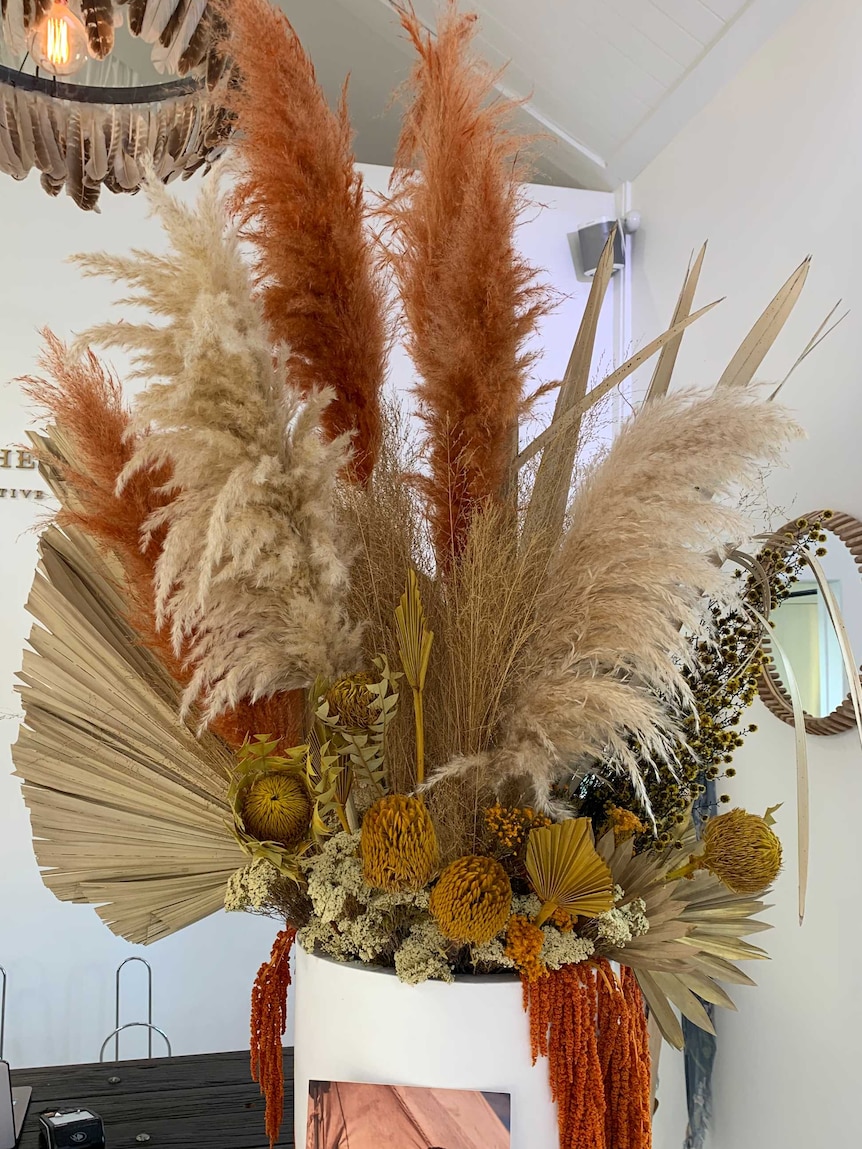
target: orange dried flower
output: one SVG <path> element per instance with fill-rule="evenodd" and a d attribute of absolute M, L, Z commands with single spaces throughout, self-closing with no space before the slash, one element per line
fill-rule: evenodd
<path fill-rule="evenodd" d="M 645 825 L 633 812 L 618 806 L 612 806 L 608 811 L 609 822 L 614 834 L 615 841 L 618 843 L 633 834 L 639 834 L 645 831 Z"/>
<path fill-rule="evenodd" d="M 266 1101 L 265 1121 L 271 1148 L 278 1139 L 283 1116 L 284 1102 L 283 1056 L 282 1037 L 285 1032 L 287 1019 L 287 991 L 291 983 L 290 966 L 290 955 L 297 931 L 291 926 L 279 932 L 273 944 L 269 961 L 262 963 L 252 990 L 250 1051 L 252 1079 L 259 1084 Z"/>
<path fill-rule="evenodd" d="M 539 814 L 530 807 L 505 807 L 498 802 L 485 810 L 484 815 L 487 830 L 490 835 L 502 849 L 514 851 L 525 842 L 531 829 L 551 826 L 551 821 L 546 816 Z"/>
<path fill-rule="evenodd" d="M 560 1147 L 583 1149 L 651 1149 L 649 1046 L 643 1000 L 633 972 L 624 966 L 618 982 L 608 962 L 569 964 L 532 981 L 522 972 L 525 1008 L 529 1010 L 533 1063 L 541 1056 L 548 1058 L 552 1095 L 557 1105 Z"/>
<path fill-rule="evenodd" d="M 431 895 L 429 908 L 444 936 L 454 941 L 481 944 L 489 941 L 501 931 L 509 915 L 512 893 L 510 881 L 504 869 L 495 859 L 477 855 L 469 855 L 458 859 L 446 867 Z"/>
<path fill-rule="evenodd" d="M 542 929 L 522 915 L 513 915 L 508 923 L 505 948 L 505 953 L 515 964 L 519 971 L 530 983 L 547 974 L 547 968 L 539 958 L 544 942 L 544 935 Z"/>
<path fill-rule="evenodd" d="M 558 907 L 551 915 L 548 921 L 562 932 L 566 933 L 571 932 L 574 927 L 575 919 L 568 911 Z"/>

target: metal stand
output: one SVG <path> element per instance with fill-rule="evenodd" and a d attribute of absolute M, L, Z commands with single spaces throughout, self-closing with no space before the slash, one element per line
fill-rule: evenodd
<path fill-rule="evenodd" d="M 4 967 L 0 966 L 0 978 L 2 978 L 2 982 L 0 982 L 0 1060 L 3 1060 L 5 1039 L 6 1000 L 7 990 L 7 975 Z"/>
<path fill-rule="evenodd" d="M 130 1028 L 146 1028 L 148 1032 L 148 1060 L 153 1058 L 153 1032 L 158 1034 L 165 1040 L 168 1057 L 172 1054 L 171 1044 L 165 1032 L 153 1024 L 153 978 L 151 966 L 146 960 L 138 956 L 130 956 L 117 966 L 115 982 L 115 1028 L 106 1038 L 101 1047 L 99 1061 L 103 1063 L 105 1051 L 112 1038 L 115 1042 L 114 1061 L 119 1063 L 119 1033 Z M 138 962 L 144 965 L 147 971 L 148 1005 L 147 1020 L 120 1024 L 121 972 L 124 966 L 132 962 Z"/>

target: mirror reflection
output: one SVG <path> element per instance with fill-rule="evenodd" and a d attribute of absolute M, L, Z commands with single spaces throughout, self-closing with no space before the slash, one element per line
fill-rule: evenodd
<path fill-rule="evenodd" d="M 831 622 L 825 599 L 810 569 L 804 566 L 799 582 L 795 583 L 790 595 L 772 614 L 775 636 L 790 662 L 800 693 L 805 713 L 816 718 L 826 717 L 838 708 L 847 696 L 849 688 L 837 636 Z M 849 547 L 830 529 L 825 545 L 828 551 L 820 560 L 831 590 L 845 623 L 853 650 L 858 659 L 862 650 L 862 583 L 856 561 Z M 786 677 L 780 658 L 775 659 L 775 669 L 786 689 Z"/>

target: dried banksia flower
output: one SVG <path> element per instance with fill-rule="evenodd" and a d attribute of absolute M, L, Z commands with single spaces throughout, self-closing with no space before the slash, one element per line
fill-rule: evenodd
<path fill-rule="evenodd" d="M 417 798 L 400 794 L 392 794 L 379 799 L 367 812 L 362 823 L 361 848 L 364 880 L 368 886 L 392 892 L 421 889 L 430 881 L 439 864 L 439 850 L 434 826 L 424 802 Z"/>
<path fill-rule="evenodd" d="M 444 936 L 454 941 L 477 944 L 484 944 L 496 936 L 506 923 L 511 906 L 512 891 L 508 875 L 497 860 L 485 856 L 469 855 L 453 861 L 443 872 L 431 895 L 429 908 Z"/>
<path fill-rule="evenodd" d="M 585 818 L 567 819 L 550 827 L 531 830 L 526 855 L 526 868 L 533 888 L 544 903 L 536 921 L 540 926 L 560 908 L 571 915 L 594 917 L 613 908 L 613 881 L 610 870 L 595 850 L 590 819 Z"/>
<path fill-rule="evenodd" d="M 292 845 L 300 840 L 308 828 L 311 815 L 311 804 L 307 790 L 301 778 L 285 772 L 274 772 L 261 775 L 248 786 L 243 797 L 241 809 L 243 821 L 247 831 L 261 841 L 274 841 L 286 845 Z"/>
<path fill-rule="evenodd" d="M 782 849 L 780 840 L 765 818 L 738 808 L 727 813 L 708 819 L 703 830 L 704 852 L 696 861 L 697 868 L 707 868 L 732 891 L 739 894 L 757 894 L 773 882 L 781 869 Z"/>
<path fill-rule="evenodd" d="M 368 687 L 373 683 L 371 677 L 363 671 L 340 679 L 331 685 L 324 696 L 329 708 L 329 714 L 340 725 L 353 729 L 365 729 L 371 726 L 378 716 L 378 710 L 373 707 L 374 696 Z"/>

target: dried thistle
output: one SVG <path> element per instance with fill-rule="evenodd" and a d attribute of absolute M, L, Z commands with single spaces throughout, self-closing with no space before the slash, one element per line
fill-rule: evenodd
<path fill-rule="evenodd" d="M 201 698 L 206 722 L 245 699 L 255 700 L 309 685 L 321 673 L 331 677 L 353 669 L 358 658 L 359 632 L 347 619 L 344 601 L 348 570 L 335 516 L 334 487 L 347 453 L 345 442 L 324 443 L 318 427 L 330 395 L 323 391 L 303 400 L 274 363 L 234 229 L 226 229 L 223 204 L 215 185 L 204 191 L 195 209 L 183 206 L 155 184 L 148 191 L 171 245 L 168 255 L 86 256 L 79 260 L 86 273 L 103 275 L 134 286 L 133 302 L 168 320 L 165 325 L 112 323 L 94 329 L 89 337 L 107 346 L 119 346 L 134 353 L 137 375 L 152 382 L 136 401 L 133 425 L 140 433 L 136 450 L 120 478 L 123 484 L 152 467 L 170 467 L 173 500 L 148 518 L 146 532 L 164 531 L 164 543 L 156 565 L 156 611 L 159 624 L 169 623 L 175 649 L 186 649 L 195 669 L 184 696 L 185 708 Z"/>
<path fill-rule="evenodd" d="M 363 181 L 355 166 L 345 97 L 333 112 L 315 77 L 314 68 L 285 15 L 267 0 L 231 0 L 227 49 L 243 77 L 231 99 L 240 127 L 232 142 L 240 173 L 231 201 L 245 235 L 254 243 L 255 267 L 265 316 L 273 342 L 289 347 L 291 380 L 306 394 L 331 386 L 336 397 L 321 416 L 330 439 L 354 432 L 348 472 L 364 483 L 372 472 L 380 441 L 380 398 L 388 340 L 384 311 L 385 289 L 364 224 Z"/>

